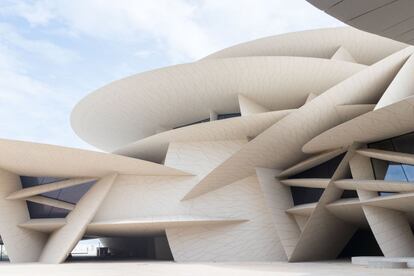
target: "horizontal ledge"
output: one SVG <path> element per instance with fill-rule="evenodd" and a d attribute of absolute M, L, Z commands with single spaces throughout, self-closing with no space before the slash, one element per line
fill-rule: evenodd
<path fill-rule="evenodd" d="M 93 181 L 97 180 L 97 178 L 73 178 L 75 179 L 64 180 L 56 182 L 45 184 L 38 185 L 27 188 L 22 189 L 12 193 L 8 196 L 5 198 L 10 200 L 17 199 L 22 199 L 36 195 L 57 190 L 70 187 L 87 183 Z"/>
<path fill-rule="evenodd" d="M 31 219 L 26 222 L 19 224 L 18 226 L 23 228 L 42 232 L 49 233 L 54 231 L 60 228 L 67 223 L 65 218 L 43 218 L 41 219 Z"/>
<path fill-rule="evenodd" d="M 345 152 L 346 149 L 341 148 L 325 152 L 311 157 L 296 164 L 286 169 L 279 173 L 278 178 L 286 177 L 299 173 L 316 166 L 321 164 L 339 155 L 344 152 Z"/>
<path fill-rule="evenodd" d="M 71 203 L 70 203 L 55 199 L 46 197 L 44 196 L 33 196 L 25 199 L 28 201 L 37 203 L 54 207 L 68 210 L 72 211 L 75 207 L 75 205 Z"/>
<path fill-rule="evenodd" d="M 313 203 L 309 203 L 305 204 L 297 205 L 285 211 L 287 213 L 295 215 L 310 216 L 317 204 L 317 202 Z M 342 207 L 347 208 L 351 206 L 359 206 L 361 203 L 359 199 L 360 198 L 350 198 L 348 199 L 340 199 L 325 206 L 328 209 L 335 209 L 337 210 Z"/>
<path fill-rule="evenodd" d="M 345 199 L 340 199 L 331 203 L 327 204 L 326 206 L 329 210 L 329 208 L 333 208 L 345 206 L 350 206 L 361 205 L 361 200 L 360 202 L 359 198 L 343 198 Z"/>
<path fill-rule="evenodd" d="M 310 216 L 317 204 L 317 202 L 313 203 L 310 203 L 297 205 L 291 208 L 286 210 L 286 214 L 287 213 L 294 215 Z"/>
<path fill-rule="evenodd" d="M 281 183 L 288 186 L 300 187 L 313 188 L 326 188 L 331 179 L 325 178 L 299 178 L 295 179 L 290 179 L 280 180 Z"/>
<path fill-rule="evenodd" d="M 89 224 L 91 226 L 99 226 L 112 225 L 110 226 L 119 225 L 137 225 L 137 226 L 141 225 L 172 224 L 204 224 L 227 223 L 233 223 L 249 221 L 247 219 L 216 217 L 204 217 L 178 216 L 176 217 L 150 218 L 130 219 L 118 220 L 100 221 L 96 221 Z"/>
<path fill-rule="evenodd" d="M 361 155 L 372 158 L 394 162 L 407 164 L 414 165 L 414 154 L 412 154 L 397 152 L 383 150 L 373 149 L 360 149 L 356 151 L 356 152 Z"/>
<path fill-rule="evenodd" d="M 389 181 L 381 180 L 369 180 L 347 179 L 341 179 L 343 180 L 338 180 L 334 182 L 335 186 L 342 189 L 349 190 L 357 190 L 357 189 L 369 191 L 397 192 L 407 192 L 414 191 L 414 183 L 406 182 Z"/>
<path fill-rule="evenodd" d="M 400 194 L 384 196 L 380 196 L 366 200 L 360 202 L 364 206 L 369 206 L 380 207 L 399 211 L 408 212 L 412 212 L 412 211 L 414 207 L 414 193 L 402 193 Z"/>
<path fill-rule="evenodd" d="M 238 223 L 242 223 L 248 221 L 247 219 L 229 218 L 205 217 L 178 216 L 176 217 L 159 217 L 132 219 L 102 221 L 98 221 L 90 223 L 87 228 L 87 233 L 93 235 L 109 235 L 126 236 L 155 234 L 162 233 L 168 229 L 186 227 L 197 227 L 219 225 L 225 225 Z"/>

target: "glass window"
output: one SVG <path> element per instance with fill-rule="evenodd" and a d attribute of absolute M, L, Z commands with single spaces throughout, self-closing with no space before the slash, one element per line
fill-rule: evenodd
<path fill-rule="evenodd" d="M 382 160 L 376 159 L 371 159 L 373 170 L 374 171 L 375 179 L 382 180 L 404 182 L 414 182 L 414 166 L 412 165 L 404 164 Z M 410 133 L 403 135 L 399 136 L 373 143 L 368 144 L 369 148 L 384 150 L 405 153 L 414 154 L 414 133 Z M 385 191 L 381 191 L 378 195 L 385 196 L 395 194 L 390 192 Z"/>
<path fill-rule="evenodd" d="M 89 182 L 78 185 L 41 194 L 41 195 L 46 197 L 51 198 L 70 203 L 76 204 L 81 198 L 91 187 L 95 182 L 94 180 Z M 67 210 L 58 208 L 36 203 L 27 201 L 27 205 L 29 212 L 30 218 L 61 218 L 65 217 L 70 212 Z M 25 188 L 52 183 L 64 180 L 63 178 L 44 177 L 40 177 L 20 176 L 22 187 Z"/>
<path fill-rule="evenodd" d="M 227 114 L 218 114 L 217 116 L 217 120 L 219 120 L 235 117 L 240 117 L 241 115 L 241 113 L 229 113 Z"/>

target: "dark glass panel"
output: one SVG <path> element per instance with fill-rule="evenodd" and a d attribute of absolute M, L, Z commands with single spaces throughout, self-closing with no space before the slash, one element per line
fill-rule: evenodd
<path fill-rule="evenodd" d="M 383 256 L 382 252 L 378 245 L 374 236 L 371 230 L 358 229 L 354 234 L 337 258 L 349 258 L 355 256 Z"/>
<path fill-rule="evenodd" d="M 187 124 L 182 125 L 172 128 L 175 129 L 176 129 L 184 127 L 193 125 L 201 123 L 208 122 L 210 121 L 210 118 L 206 118 L 208 119 L 205 119 L 198 121 Z"/>
<path fill-rule="evenodd" d="M 392 142 L 389 138 L 388 140 L 385 140 L 376 142 L 369 144 L 368 145 L 369 148 L 371 148 L 383 150 L 390 151 L 394 151 L 394 147 Z"/>
<path fill-rule="evenodd" d="M 79 201 L 82 197 L 91 187 L 95 182 L 96 181 L 92 181 L 87 183 L 70 187 L 67 188 L 54 191 L 41 194 L 47 197 L 63 201 L 75 204 Z"/>
<path fill-rule="evenodd" d="M 405 182 L 414 182 L 414 166 L 406 164 L 402 164 L 388 161 L 375 159 L 371 159 L 373 169 L 374 173 L 375 179 L 380 180 L 394 181 Z M 414 154 L 414 133 L 410 133 L 403 135 L 399 136 L 373 143 L 368 144 L 369 149 L 370 148 L 391 151 L 405 153 Z M 380 196 L 386 196 L 396 194 L 387 191 L 378 192 Z"/>
<path fill-rule="evenodd" d="M 385 192 L 382 191 L 378 192 L 378 195 L 381 196 L 388 196 L 398 194 L 395 192 Z"/>
<path fill-rule="evenodd" d="M 219 120 L 235 117 L 240 117 L 241 115 L 241 113 L 229 113 L 227 114 L 218 114 L 217 116 L 217 120 Z"/>
<path fill-rule="evenodd" d="M 342 195 L 341 198 L 358 198 L 357 192 L 354 190 L 344 190 Z"/>
<path fill-rule="evenodd" d="M 331 178 L 345 154 L 342 154 L 319 165 L 298 174 L 288 177 L 289 179 L 308 178 Z M 293 200 L 295 205 L 317 202 L 320 198 L 324 190 L 325 189 L 319 188 L 295 187 L 291 187 L 291 191 Z M 350 177 L 349 167 L 348 170 L 348 174 L 349 176 L 344 178 L 348 178 Z"/>
<path fill-rule="evenodd" d="M 62 218 L 66 217 L 69 212 L 69 210 L 53 207 L 28 201 L 27 200 L 28 211 L 29 209 L 30 218 L 34 219 L 37 218 Z"/>
<path fill-rule="evenodd" d="M 410 133 L 408 134 L 402 135 L 391 139 L 393 144 L 394 148 L 395 151 L 400 152 L 414 154 L 414 133 Z"/>
<path fill-rule="evenodd" d="M 292 198 L 295 206 L 298 205 L 302 204 L 318 202 L 324 190 L 324 189 L 320 188 L 316 188 L 298 187 L 290 187 L 291 189 Z"/>
<path fill-rule="evenodd" d="M 375 159 L 371 159 L 372 166 L 374 174 L 375 179 L 380 180 L 384 180 L 386 175 L 388 164 L 388 162 L 383 160 Z"/>
<path fill-rule="evenodd" d="M 52 183 L 64 180 L 63 178 L 47 177 L 38 177 L 24 176 L 20 176 L 21 181 L 23 189 L 24 188 L 26 188 L 39 185 Z"/>
<path fill-rule="evenodd" d="M 43 196 L 67 202 L 71 203 L 76 204 L 80 199 L 90 188 L 96 181 L 92 181 L 90 182 L 66 188 L 45 193 L 41 194 Z M 61 218 L 65 217 L 70 212 L 67 210 L 58 208 L 36 203 L 27 201 L 28 210 L 31 218 Z M 45 177 L 39 177 L 21 176 L 20 179 L 21 179 L 22 187 L 25 188 L 52 183 L 64 180 L 63 178 Z"/>
<path fill-rule="evenodd" d="M 331 178 L 336 169 L 343 158 L 345 154 L 342 154 L 338 156 L 319 165 L 300 173 L 292 176 L 288 177 L 289 179 L 298 178 Z"/>

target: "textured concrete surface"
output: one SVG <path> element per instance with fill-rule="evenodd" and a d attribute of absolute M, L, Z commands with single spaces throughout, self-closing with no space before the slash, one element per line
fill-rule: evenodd
<path fill-rule="evenodd" d="M 40 264 L 10 264 L 4 262 L 0 263 L 0 275 L 14 275 L 12 276 L 29 275 L 80 276 L 87 275 L 89 276 L 102 275 L 110 276 L 115 275 L 137 275 L 144 276 L 148 275 L 191 276 L 232 275 L 243 276 L 252 275 L 256 276 L 265 275 L 287 275 L 291 276 L 314 275 L 322 276 L 327 275 L 391 275 L 413 275 L 414 269 L 385 269 L 369 268 L 353 265 L 349 262 L 340 261 L 330 262 L 286 263 L 284 262 L 260 263 L 185 263 L 163 262 L 144 262 L 134 261 L 128 262 L 82 261 L 80 262 L 65 263 L 60 265 Z"/>

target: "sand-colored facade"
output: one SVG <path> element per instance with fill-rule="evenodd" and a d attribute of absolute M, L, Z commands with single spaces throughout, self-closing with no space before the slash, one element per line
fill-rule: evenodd
<path fill-rule="evenodd" d="M 75 107 L 71 117 L 73 129 L 81 138 L 105 152 L 97 152 L 18 141 L 0 140 L 0 234 L 12 262 L 63 263 L 78 241 L 84 237 L 101 237 L 107 239 L 109 247 L 119 247 L 122 239 L 130 241 L 138 237 L 165 237 L 165 242 L 155 239 L 152 256 L 164 256 L 166 244 L 173 259 L 178 262 L 247 261 L 303 261 L 333 259 L 344 254 L 357 254 L 352 245 L 361 231 L 369 232 L 384 256 L 414 256 L 414 237 L 411 230 L 414 190 L 409 182 L 388 179 L 386 175 L 391 163 L 414 165 L 414 153 L 376 148 L 376 142 L 414 132 L 412 79 L 414 47 L 350 28 L 338 28 L 306 31 L 260 39 L 222 50 L 196 62 L 159 69 L 118 80 L 90 94 Z M 381 160 L 387 164 L 381 171 L 386 176 L 381 179 L 372 160 Z M 60 195 L 73 188 L 70 193 L 81 194 L 76 200 L 66 200 Z M 41 205 L 63 212 L 33 213 Z M 44 177 L 54 178 L 35 185 L 27 181 Z M 90 185 L 82 193 L 75 188 L 86 184 Z M 394 193 L 383 197 L 384 192 Z"/>

